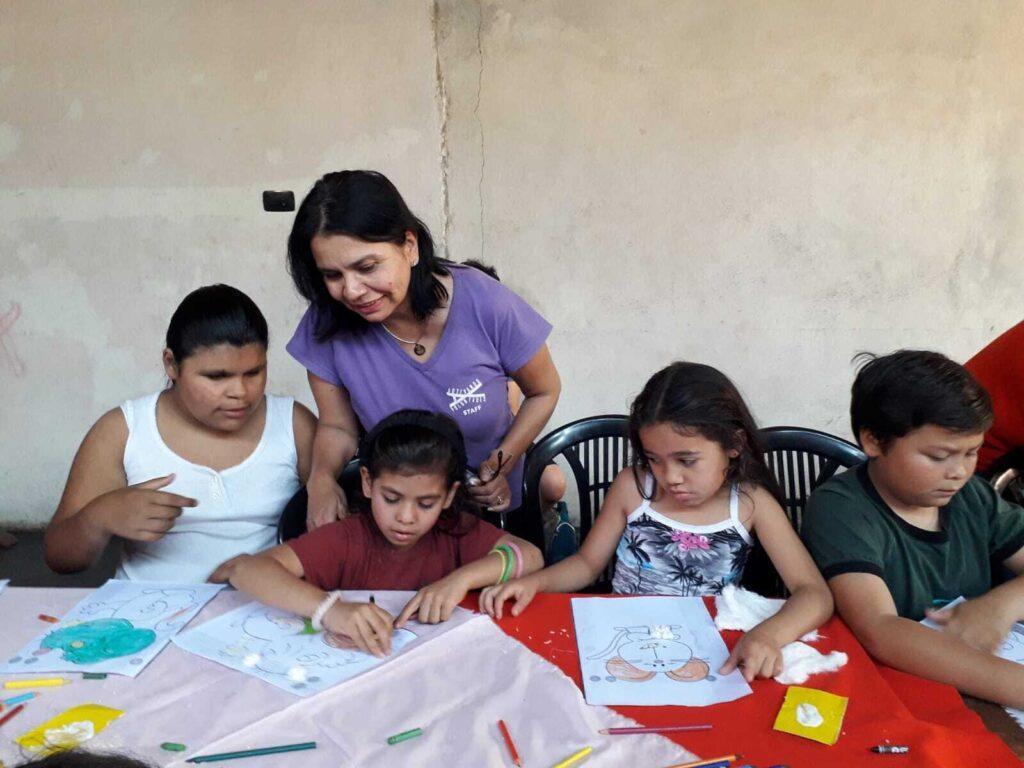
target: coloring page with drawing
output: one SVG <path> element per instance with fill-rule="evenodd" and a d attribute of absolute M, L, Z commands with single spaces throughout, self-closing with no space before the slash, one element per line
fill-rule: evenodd
<path fill-rule="evenodd" d="M 0 673 L 65 673 L 98 672 L 135 677 L 164 648 L 168 641 L 196 615 L 223 587 L 215 584 L 180 584 L 149 582 L 134 582 L 112 579 L 82 600 L 53 627 L 40 634 L 0 667 Z"/>
<path fill-rule="evenodd" d="M 1011 630 L 996 653 L 1000 657 L 1024 665 L 1024 623 L 1015 623 Z M 1006 712 L 1024 729 L 1024 710 L 1006 707 Z"/>
<path fill-rule="evenodd" d="M 175 638 L 174 643 L 182 649 L 263 680 L 300 697 L 311 696 L 390 661 L 409 649 L 447 632 L 473 618 L 474 613 L 457 607 L 448 621 L 437 625 L 424 625 L 410 620 L 403 629 L 393 631 L 391 655 L 382 659 L 358 650 L 348 638 L 313 628 L 310 620 L 286 611 L 252 602 L 202 624 Z M 378 606 L 396 616 L 416 593 L 409 591 L 373 591 Z M 343 601 L 367 602 L 371 593 L 367 591 L 344 592 Z"/>
<path fill-rule="evenodd" d="M 1001 645 L 996 651 L 996 655 L 1019 664 L 1024 664 L 1024 623 L 1015 623 Z M 1024 729 L 1024 710 L 1017 709 L 1010 707 L 1005 707 L 1006 712 Z M 928 618 L 924 618 L 919 623 L 937 631 L 942 631 L 942 626 Z M 942 610 L 948 610 L 966 601 L 965 596 L 961 596 L 943 606 Z"/>
<path fill-rule="evenodd" d="M 618 598 L 572 598 L 572 607 L 586 701 L 590 704 L 615 705 L 667 705 L 702 706 L 734 700 L 753 692 L 738 670 L 723 676 L 717 673 L 730 654 L 701 597 L 642 596 Z"/>

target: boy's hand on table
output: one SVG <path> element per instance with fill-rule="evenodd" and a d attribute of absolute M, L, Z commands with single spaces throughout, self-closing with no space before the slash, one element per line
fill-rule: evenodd
<path fill-rule="evenodd" d="M 1009 633 L 1015 620 L 1014 616 L 997 596 L 991 594 L 963 602 L 955 606 L 927 612 L 927 617 L 942 627 L 944 631 L 960 639 L 974 648 L 989 653 L 993 653 Z"/>
<path fill-rule="evenodd" d="M 393 624 L 393 616 L 373 603 L 337 602 L 325 615 L 322 622 L 325 629 L 330 633 L 346 636 L 351 639 L 358 649 L 382 658 L 390 653 Z"/>
<path fill-rule="evenodd" d="M 454 610 L 465 597 L 470 587 L 456 572 L 419 590 L 403 609 L 395 622 L 395 628 L 402 628 L 406 622 L 416 614 L 419 622 L 425 624 L 435 624 L 448 620 Z"/>
<path fill-rule="evenodd" d="M 757 677 L 768 678 L 774 677 L 782 672 L 782 656 L 779 644 L 758 626 L 746 633 L 738 642 L 727 660 L 718 673 L 725 676 L 740 667 L 743 676 L 748 683 Z"/>

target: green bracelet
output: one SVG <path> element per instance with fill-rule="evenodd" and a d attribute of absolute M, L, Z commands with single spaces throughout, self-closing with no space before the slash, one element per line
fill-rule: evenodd
<path fill-rule="evenodd" d="M 490 552 L 499 556 L 502 562 L 502 572 L 495 584 L 500 584 L 505 581 L 504 576 L 508 569 L 508 555 L 501 547 L 495 547 Z"/>
<path fill-rule="evenodd" d="M 514 553 L 510 547 L 506 544 L 498 546 L 498 549 L 504 552 L 506 556 L 506 564 L 502 574 L 501 581 L 503 583 L 509 580 L 514 572 L 516 563 L 516 558 Z"/>

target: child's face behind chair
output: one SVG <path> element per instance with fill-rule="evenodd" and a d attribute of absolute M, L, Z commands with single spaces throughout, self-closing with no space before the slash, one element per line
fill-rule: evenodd
<path fill-rule="evenodd" d="M 872 476 L 876 482 L 885 486 L 884 490 L 908 507 L 931 508 L 944 506 L 967 482 L 973 473 L 977 462 L 977 453 L 982 444 L 984 432 L 963 433 L 928 424 L 913 430 L 902 437 L 892 439 L 887 445 L 880 444 L 868 430 L 861 430 L 861 442 L 866 454 L 873 461 Z"/>
<path fill-rule="evenodd" d="M 389 544 L 397 548 L 409 548 L 433 528 L 444 509 L 450 506 L 454 498 L 458 485 L 447 486 L 445 476 L 440 473 L 403 474 L 391 471 L 381 471 L 377 477 L 371 477 L 365 466 L 361 471 L 363 493 L 370 501 L 373 518 L 378 528 Z"/>

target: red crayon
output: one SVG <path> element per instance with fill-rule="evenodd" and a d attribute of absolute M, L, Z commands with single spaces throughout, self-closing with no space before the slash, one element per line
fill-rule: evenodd
<path fill-rule="evenodd" d="M 514 764 L 517 766 L 522 766 L 521 760 L 506 724 L 503 720 L 499 720 L 498 725 Z"/>
<path fill-rule="evenodd" d="M 0 726 L 2 726 L 24 709 L 25 705 L 23 704 L 19 704 L 11 710 L 0 719 Z"/>

